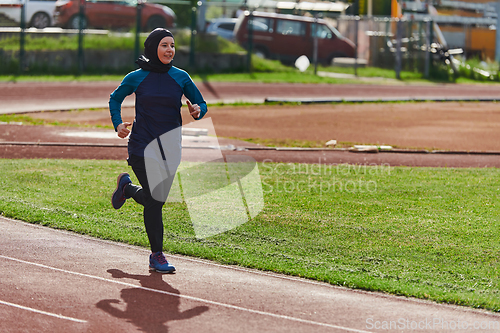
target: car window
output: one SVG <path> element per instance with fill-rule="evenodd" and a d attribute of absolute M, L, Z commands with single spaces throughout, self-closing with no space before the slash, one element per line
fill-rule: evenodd
<path fill-rule="evenodd" d="M 273 30 L 273 19 L 267 18 L 258 17 L 254 17 L 253 20 L 253 24 L 252 26 L 254 31 L 271 32 L 272 34 Z"/>
<path fill-rule="evenodd" d="M 108 1 L 111 3 L 115 3 L 120 5 L 127 6 L 135 7 L 137 4 L 137 2 L 135 1 L 125 1 L 121 0 L 123 1 Z"/>
<path fill-rule="evenodd" d="M 135 6 L 137 5 L 137 1 L 133 0 L 85 0 L 88 2 L 102 4 L 113 4 L 123 6 Z"/>
<path fill-rule="evenodd" d="M 126 1 L 108 0 L 86 0 L 86 2 L 96 3 L 101 4 L 111 4 L 120 5 L 131 6 L 135 6 L 136 4 L 132 2 Z"/>
<path fill-rule="evenodd" d="M 314 24 L 312 25 L 311 34 L 314 38 L 315 36 L 322 39 L 329 39 L 333 38 L 333 33 L 326 25 L 322 24 Z M 316 30 L 316 34 L 315 35 L 315 30 Z M 316 26 L 316 29 L 314 27 Z"/>
<path fill-rule="evenodd" d="M 236 23 L 221 23 L 218 27 L 218 28 L 230 31 L 233 31 L 235 24 Z"/>
<path fill-rule="evenodd" d="M 287 20 L 278 20 L 277 23 L 277 28 L 276 26 L 277 33 L 280 33 L 284 35 L 305 35 L 305 23 L 303 22 Z"/>

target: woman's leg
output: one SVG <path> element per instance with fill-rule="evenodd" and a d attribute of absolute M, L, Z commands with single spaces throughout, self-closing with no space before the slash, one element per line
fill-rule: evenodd
<path fill-rule="evenodd" d="M 142 157 L 135 156 L 131 155 L 128 162 L 142 187 L 131 184 L 125 187 L 125 197 L 132 197 L 135 201 L 144 206 L 143 215 L 144 213 L 144 222 L 147 235 L 150 242 L 152 253 L 161 252 L 163 248 L 163 234 L 164 230 L 162 218 L 162 210 L 164 203 L 156 200 L 151 196 L 151 192 L 149 188 L 144 160 Z"/>

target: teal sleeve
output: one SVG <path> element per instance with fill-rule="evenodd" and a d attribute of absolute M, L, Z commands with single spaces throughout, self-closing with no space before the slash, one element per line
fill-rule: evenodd
<path fill-rule="evenodd" d="M 139 85 L 149 73 L 148 71 L 144 71 L 140 69 L 126 75 L 120 85 L 111 93 L 109 101 L 109 108 L 110 112 L 111 120 L 116 131 L 117 126 L 122 123 L 121 111 L 121 107 L 124 99 L 129 95 L 135 92 L 135 91 Z"/>
<path fill-rule="evenodd" d="M 169 72 L 172 78 L 182 87 L 183 93 L 189 101 L 193 104 L 198 104 L 200 107 L 200 117 L 196 120 L 202 119 L 208 111 L 207 105 L 200 92 L 191 78 L 188 73 L 175 67 L 172 67 Z"/>

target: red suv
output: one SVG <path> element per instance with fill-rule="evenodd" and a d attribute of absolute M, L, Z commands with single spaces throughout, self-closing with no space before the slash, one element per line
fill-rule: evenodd
<path fill-rule="evenodd" d="M 80 1 L 85 1 L 85 13 L 83 21 L 83 27 L 102 28 L 131 28 L 136 25 L 137 1 L 133 0 L 124 0 L 120 1 L 106 0 L 92 0 L 88 1 L 82 0 L 57 0 L 55 8 L 54 17 L 56 26 L 73 29 L 79 29 L 79 7 Z M 150 31 L 158 27 L 163 27 L 170 28 L 175 26 L 175 13 L 167 6 L 155 4 L 151 4 L 144 2 L 142 8 L 141 17 L 142 31 Z"/>
<path fill-rule="evenodd" d="M 256 54 L 262 57 L 280 60 L 285 63 L 293 63 L 300 55 L 305 55 L 312 60 L 313 54 L 314 36 L 317 36 L 318 46 L 318 61 L 325 64 L 331 64 L 332 60 L 337 57 L 355 57 L 355 46 L 353 42 L 343 36 L 332 26 L 327 21 L 322 19 L 318 19 L 316 27 L 314 28 L 315 19 L 308 17 L 262 12 L 253 12 L 252 38 L 253 42 L 253 49 Z M 244 48 L 248 48 L 248 21 L 250 13 L 245 11 L 245 14 L 240 16 L 234 30 L 236 39 Z"/>

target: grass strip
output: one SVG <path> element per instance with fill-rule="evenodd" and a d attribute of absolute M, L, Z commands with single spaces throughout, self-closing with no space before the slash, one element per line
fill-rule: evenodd
<path fill-rule="evenodd" d="M 33 113 L 29 116 L 24 114 L 0 114 L 0 124 L 16 124 L 20 125 L 49 126 L 79 127 L 82 128 L 92 128 L 113 129 L 113 125 L 104 125 L 96 124 L 90 125 L 72 121 L 65 121 L 49 120 L 41 118 L 37 118 L 37 113 Z M 78 112 L 78 110 L 74 110 L 73 112 Z M 51 112 L 49 111 L 43 111 L 46 112 Z"/>
<path fill-rule="evenodd" d="M 343 286 L 415 297 L 478 308 L 500 311 L 500 224 L 499 220 L 500 170 L 492 168 L 474 169 L 391 167 L 387 165 L 348 165 L 259 163 L 265 203 L 263 211 L 252 220 L 235 229 L 204 239 L 195 238 L 186 203 L 167 203 L 164 212 L 166 252 L 202 257 L 220 262 L 305 277 Z M 5 216 L 61 229 L 146 247 L 148 243 L 142 220 L 142 207 L 130 200 L 119 210 L 112 209 L 109 199 L 114 187 L 117 174 L 129 169 L 124 161 L 70 160 L 4 160 L 0 161 L 1 175 L 0 213 Z"/>
<path fill-rule="evenodd" d="M 197 82 L 233 82 L 246 83 L 250 82 L 265 83 L 291 83 L 314 84 L 344 84 L 348 83 L 365 84 L 378 83 L 360 81 L 356 79 L 348 79 L 325 77 L 315 75 L 311 72 L 301 73 L 290 68 L 289 70 L 275 73 L 271 72 L 238 73 L 230 74 L 200 74 L 190 73 L 193 79 Z M 66 75 L 0 75 L 0 82 L 82 82 L 105 81 L 116 81 L 118 85 L 127 73 L 125 71 L 122 75 L 90 75 L 86 76 Z M 278 64 L 277 66 L 283 66 Z"/>

